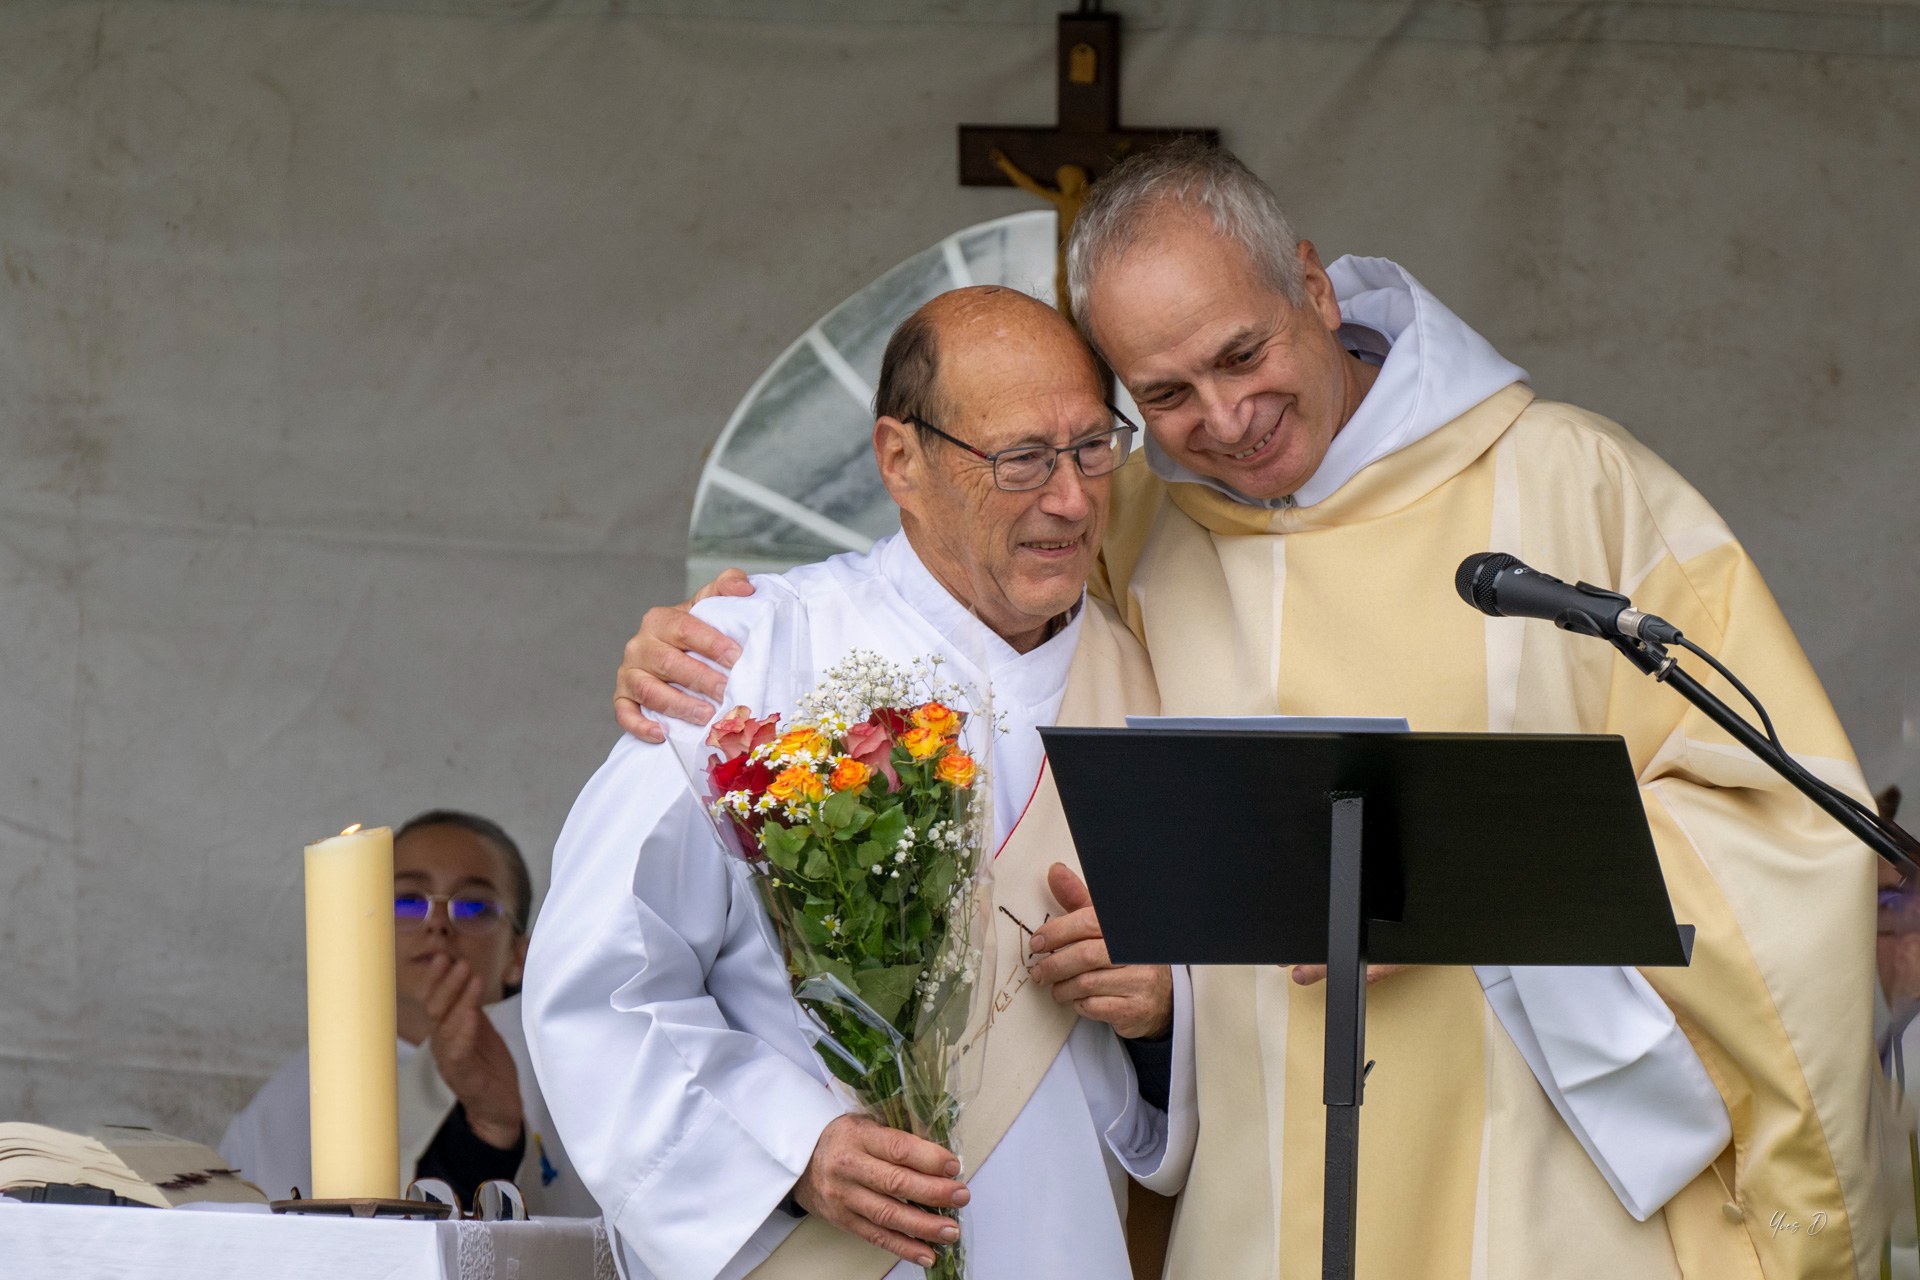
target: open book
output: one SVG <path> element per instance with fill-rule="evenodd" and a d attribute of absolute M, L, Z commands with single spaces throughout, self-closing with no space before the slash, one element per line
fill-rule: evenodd
<path fill-rule="evenodd" d="M 0 1191 L 19 1193 L 28 1189 L 75 1184 L 98 1188 L 139 1204 L 168 1208 L 191 1202 L 266 1203 L 265 1193 L 239 1176 L 213 1149 L 177 1137 L 135 1126 L 100 1126 L 89 1136 L 24 1122 L 0 1123 Z"/>

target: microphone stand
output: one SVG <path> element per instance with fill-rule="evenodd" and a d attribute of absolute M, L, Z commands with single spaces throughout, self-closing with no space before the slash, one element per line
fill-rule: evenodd
<path fill-rule="evenodd" d="M 1661 683 L 1667 684 L 1861 841 L 1910 880 L 1920 876 L 1920 843 L 1899 827 L 1893 829 L 1907 840 L 1903 845 L 1839 799 L 1820 788 L 1801 773 L 1769 739 L 1686 672 L 1660 643 L 1610 635 L 1606 637 L 1636 668 Z"/>

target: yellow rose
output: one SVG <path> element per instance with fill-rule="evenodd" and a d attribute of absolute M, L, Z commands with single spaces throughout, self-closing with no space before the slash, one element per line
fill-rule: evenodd
<path fill-rule="evenodd" d="M 952 739 L 959 730 L 961 718 L 957 712 L 941 703 L 929 701 L 912 712 L 913 723 L 946 739 Z"/>
<path fill-rule="evenodd" d="M 809 753 L 816 759 L 825 758 L 830 748 L 829 740 L 815 727 L 810 725 L 800 725 L 790 729 L 775 739 L 772 750 L 772 758 L 777 761 L 788 760 L 803 752 Z"/>
<path fill-rule="evenodd" d="M 769 786 L 768 791 L 776 800 L 789 804 L 799 801 L 817 802 L 824 798 L 825 787 L 818 775 L 809 767 L 802 765 L 793 765 L 784 769 Z"/>
<path fill-rule="evenodd" d="M 940 758 L 935 767 L 935 777 L 961 790 L 971 786 L 977 774 L 977 764 L 970 756 L 957 751 L 949 751 Z"/>
<path fill-rule="evenodd" d="M 853 791 L 861 788 L 872 778 L 872 769 L 857 760 L 849 758 L 842 760 L 834 769 L 829 780 L 829 784 L 835 792 Z"/>
<path fill-rule="evenodd" d="M 917 726 L 903 733 L 899 744 L 904 747 L 914 761 L 923 761 L 939 753 L 946 744 L 941 735 L 929 728 Z"/>

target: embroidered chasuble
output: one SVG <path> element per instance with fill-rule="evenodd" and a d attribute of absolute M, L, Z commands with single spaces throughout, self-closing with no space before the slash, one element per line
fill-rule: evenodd
<path fill-rule="evenodd" d="M 1865 849 L 1671 691 L 1630 669 L 1607 644 L 1535 621 L 1486 618 L 1457 599 L 1453 570 L 1467 554 L 1503 549 L 1556 576 L 1621 590 L 1720 657 L 1763 697 L 1790 750 L 1816 774 L 1865 796 L 1848 744 L 1821 688 L 1756 569 L 1717 514 L 1678 475 L 1614 424 L 1513 383 L 1427 436 L 1371 464 L 1312 506 L 1260 509 L 1194 483 L 1163 483 L 1136 460 L 1119 473 L 1101 583 L 1151 654 L 1165 713 L 1405 716 L 1414 730 L 1622 734 L 1632 757 L 1677 919 L 1699 929 L 1691 968 L 1643 971 L 1697 1052 L 1732 1121 L 1732 1143 L 1646 1222 L 1634 1221 L 1548 1100 L 1469 968 L 1409 969 L 1370 988 L 1359 1194 L 1358 1274 L 1395 1280 L 1659 1280 L 1664 1277 L 1874 1276 L 1882 1215 L 1873 1193 L 1867 1119 L 1876 1075 L 1870 1031 L 1875 866 Z M 1324 986 L 1297 988 L 1282 968 L 1215 968 L 1192 971 L 1200 1136 L 1175 1221 L 1167 1274 L 1177 1280 L 1300 1280 L 1319 1275 L 1322 1219 Z M 1694 672 L 1737 707 L 1723 681 Z"/>

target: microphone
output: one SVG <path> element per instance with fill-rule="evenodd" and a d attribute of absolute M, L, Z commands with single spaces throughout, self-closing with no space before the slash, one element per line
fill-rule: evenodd
<path fill-rule="evenodd" d="M 1647 643 L 1668 644 L 1680 642 L 1682 632 L 1662 618 L 1634 609 L 1627 596 L 1583 583 L 1571 584 L 1528 567 L 1516 557 L 1501 551 L 1472 554 L 1462 561 L 1455 576 L 1456 590 L 1465 603 L 1490 616 L 1547 619 L 1563 630 L 1609 639 L 1617 636 Z"/>

